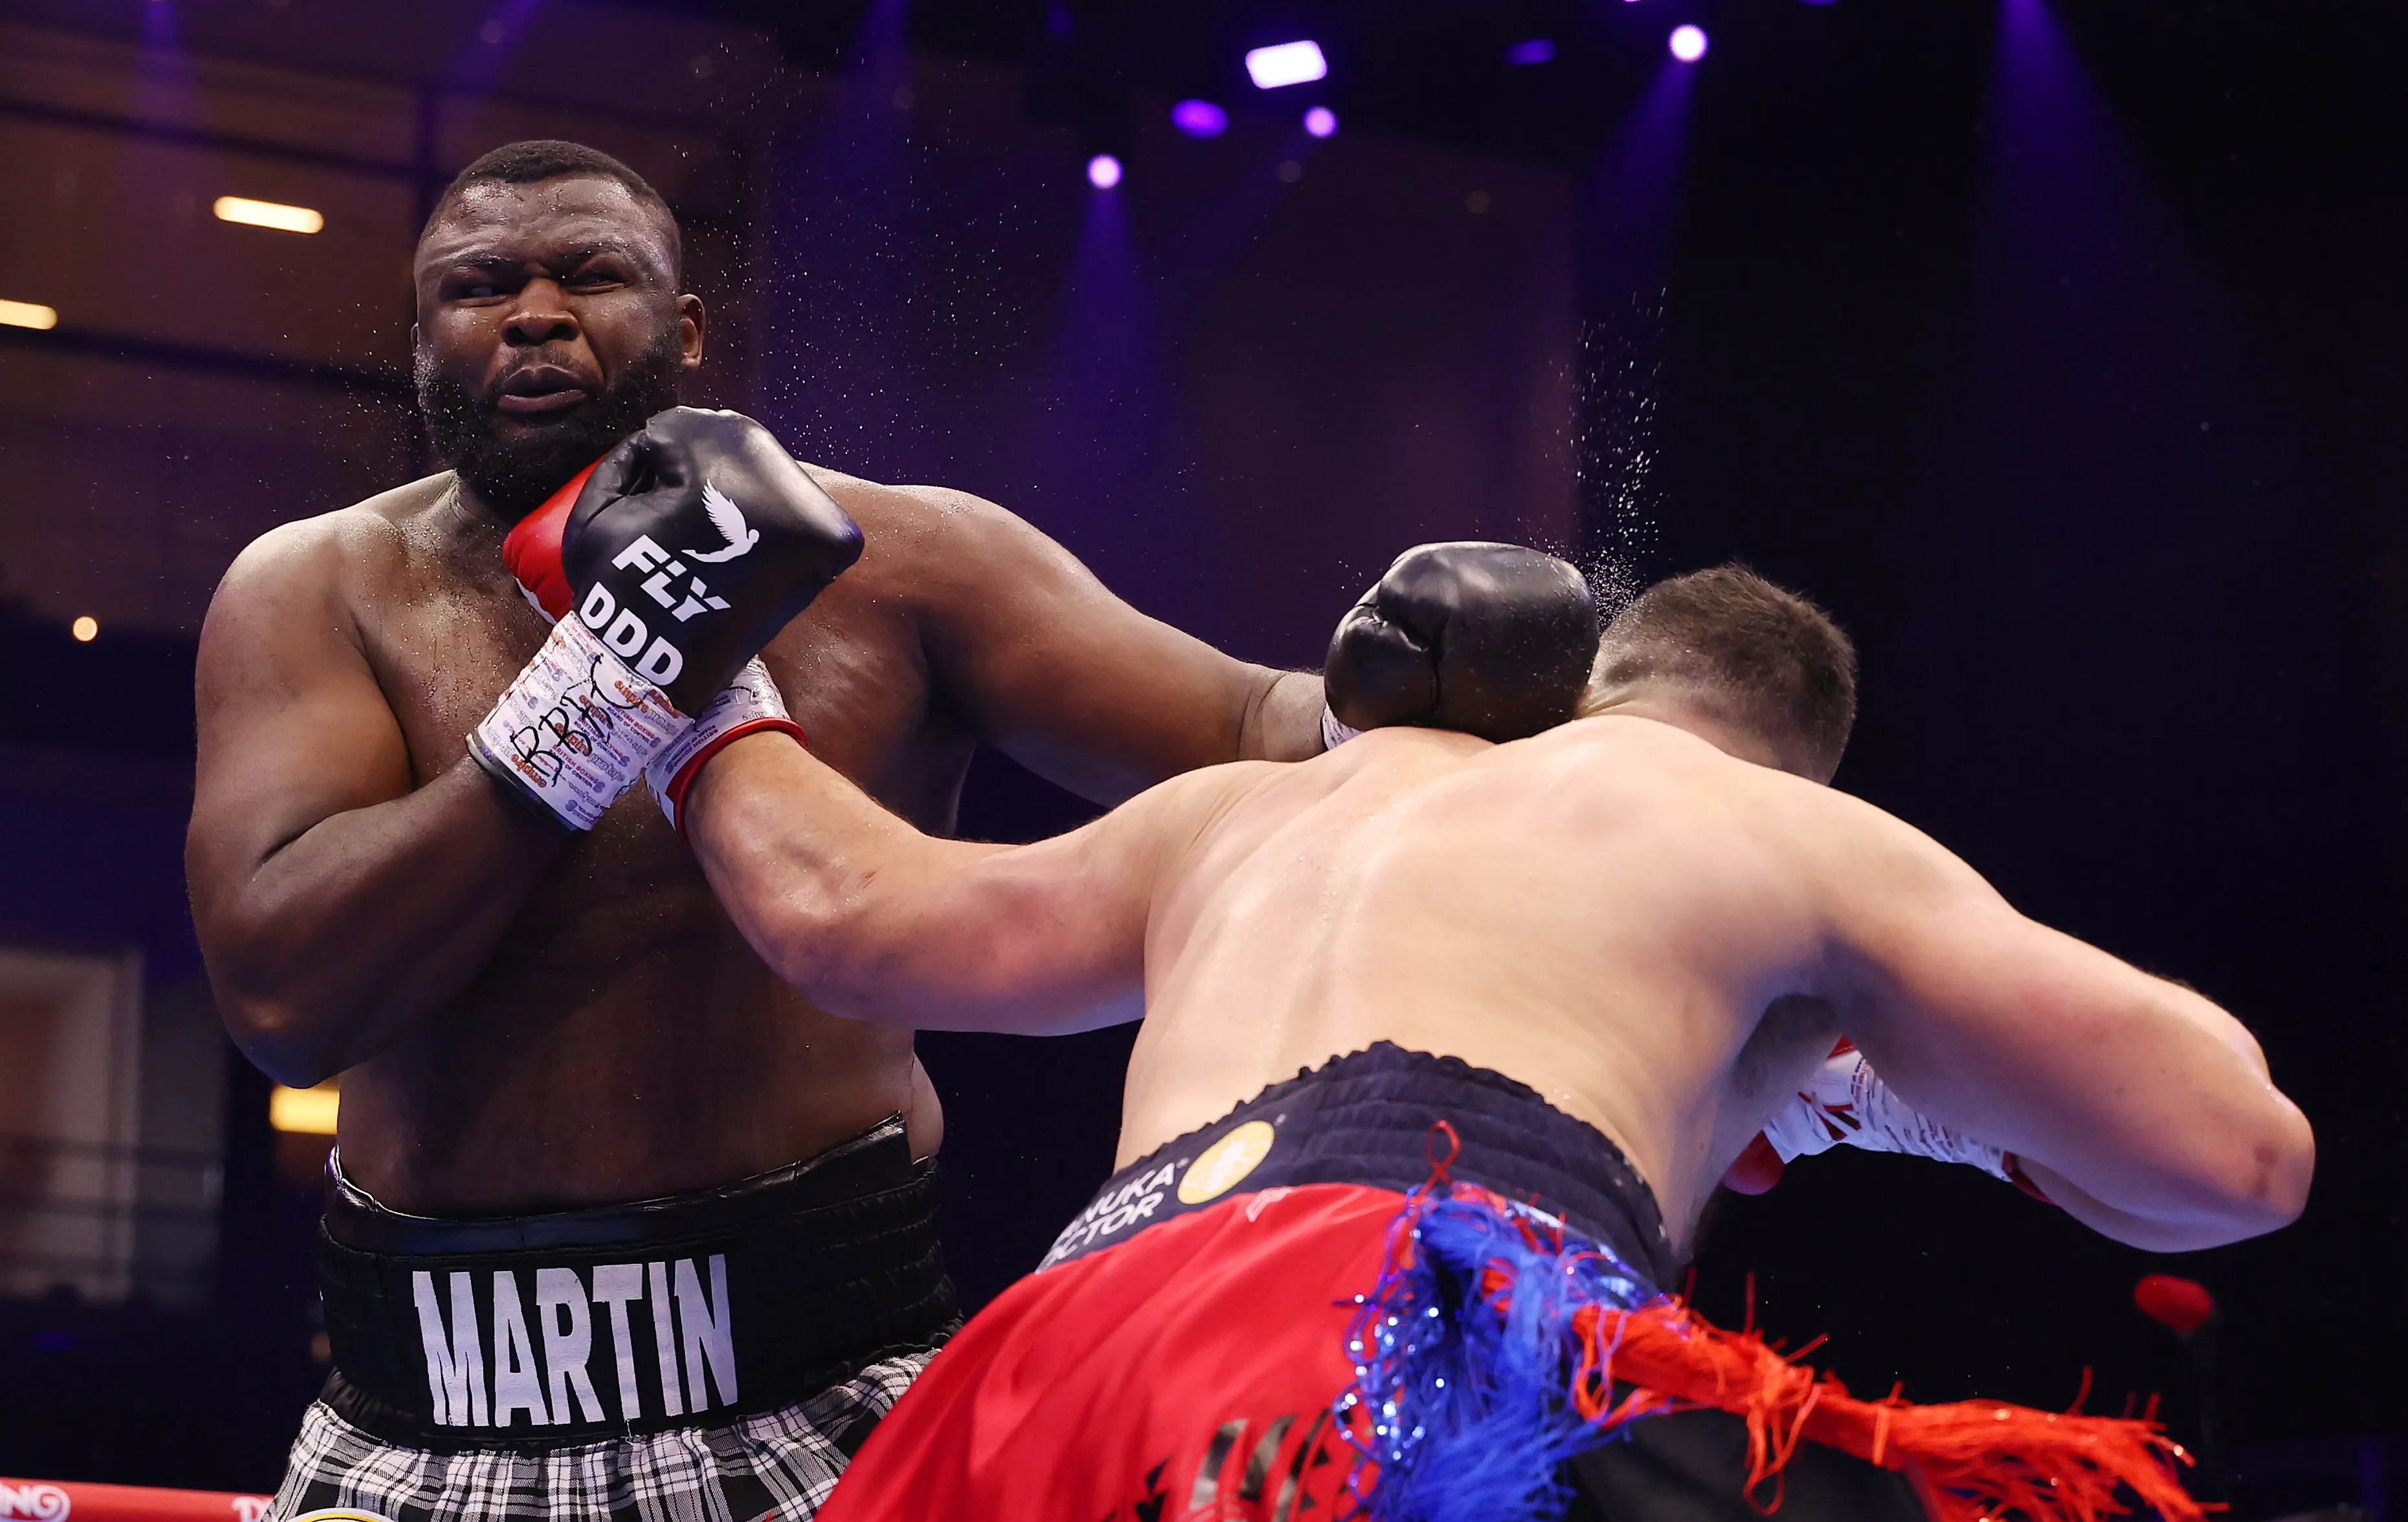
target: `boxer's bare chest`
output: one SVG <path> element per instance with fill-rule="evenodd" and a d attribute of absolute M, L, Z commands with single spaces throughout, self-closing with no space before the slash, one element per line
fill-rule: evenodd
<path fill-rule="evenodd" d="M 910 1037 L 831 1020 L 780 983 L 747 947 L 648 793 L 639 787 L 563 850 L 485 967 L 424 1032 L 346 1077 L 347 1116 L 355 1098 L 381 1117 L 387 1156 L 358 1159 L 420 1209 L 453 1210 L 674 1191 L 774 1166 L 838 1139 L 898 1108 L 909 1083 Z M 774 641 L 764 656 L 815 752 L 924 829 L 948 830 L 974 737 L 936 707 L 913 615 L 900 590 L 909 569 L 869 556 Z M 351 599 L 364 654 L 399 724 L 420 786 L 462 761 L 466 736 L 547 635 L 547 626 L 482 543 L 463 544 L 440 502 L 396 521 L 400 552 L 353 588 Z M 347 1158 L 360 1151 L 346 1122 Z"/>
<path fill-rule="evenodd" d="M 816 754 L 924 828 L 941 829 L 949 822 L 953 776 L 967 759 L 968 733 L 931 704 L 931 679 L 906 587 L 910 572 L 875 549 L 774 640 L 763 656 Z M 450 768 L 465 752 L 465 738 L 546 637 L 547 622 L 524 601 L 494 552 L 486 564 L 482 544 L 461 548 L 435 523 L 401 525 L 405 548 L 393 566 L 352 598 L 364 652 L 404 732 L 419 785 Z M 632 818 L 653 812 L 648 801 L 632 793 L 595 833 L 598 838 L 633 841 Z M 642 860 L 681 855 L 670 836 L 646 829 Z"/>

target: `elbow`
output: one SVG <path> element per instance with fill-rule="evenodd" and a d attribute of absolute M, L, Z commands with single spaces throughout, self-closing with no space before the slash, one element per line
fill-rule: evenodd
<path fill-rule="evenodd" d="M 252 1065 L 282 1086 L 296 1088 L 315 1087 L 348 1066 L 336 1036 L 341 1022 L 312 1007 L 308 1000 L 254 966 L 243 966 L 245 959 L 220 951 L 206 958 L 214 1002 L 230 1038 Z"/>
<path fill-rule="evenodd" d="M 815 897 L 781 902 L 755 926 L 747 926 L 752 945 L 781 979 L 831 1016 L 877 1023 L 911 1023 L 886 1020 L 879 992 L 892 982 L 878 970 L 884 961 L 872 946 L 867 917 L 849 905 L 844 897 Z"/>
<path fill-rule="evenodd" d="M 2256 1228 L 2247 1234 L 2260 1234 L 2290 1225 L 2305 1211 L 2316 1161 L 2313 1128 L 2295 1105 L 2278 1097 L 2279 1114 L 2272 1117 L 2265 1133 L 2251 1149 L 2248 1186 L 2244 1195 Z"/>
<path fill-rule="evenodd" d="M 2275 1096 L 2277 1109 L 2253 1127 L 2235 1130 L 2223 1152 L 2223 1162 L 2213 1180 L 2206 1180 L 2215 1204 L 2198 1214 L 2199 1236 L 2175 1250 L 2217 1246 L 2276 1231 L 2295 1222 L 2306 1208 L 2315 1169 L 2315 1141 L 2306 1117 L 2286 1101 Z"/>
<path fill-rule="evenodd" d="M 739 917 L 739 923 L 757 954 L 781 980 L 816 1003 L 824 1000 L 834 974 L 829 917 L 807 903 L 787 902 L 775 905 L 772 911 L 756 917 Z"/>
<path fill-rule="evenodd" d="M 254 997 L 229 996 L 220 993 L 221 1016 L 235 1044 L 251 1064 L 281 1086 L 298 1088 L 311 1088 L 336 1075 L 344 1067 L 332 1043 L 322 1034 L 322 1025 L 288 1003 Z"/>

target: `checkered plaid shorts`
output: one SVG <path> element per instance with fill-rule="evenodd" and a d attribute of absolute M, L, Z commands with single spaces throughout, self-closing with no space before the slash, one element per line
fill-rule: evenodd
<path fill-rule="evenodd" d="M 585 1522 L 807 1522 L 824 1501 L 852 1455 L 934 1355 L 922 1350 L 871 1364 L 853 1378 L 802 1401 L 720 1427 L 688 1428 L 548 1450 L 471 1449 L 444 1455 L 382 1442 L 347 1422 L 321 1401 L 308 1409 L 267 1522 L 279 1522 L 324 1508 L 359 1509 L 396 1522 L 481 1522 L 485 1519 L 569 1519 Z"/>

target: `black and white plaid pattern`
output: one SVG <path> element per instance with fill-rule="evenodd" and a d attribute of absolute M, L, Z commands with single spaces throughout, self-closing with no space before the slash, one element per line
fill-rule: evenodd
<path fill-rule="evenodd" d="M 853 1378 L 800 1402 L 722 1426 L 681 1429 L 546 1451 L 483 1448 L 443 1454 L 381 1442 L 345 1421 L 322 1402 L 310 1406 L 267 1522 L 280 1522 L 325 1508 L 358 1509 L 395 1522 L 481 1522 L 485 1519 L 569 1519 L 583 1522 L 807 1522 L 824 1503 L 852 1455 L 934 1355 L 918 1352 L 873 1363 Z"/>

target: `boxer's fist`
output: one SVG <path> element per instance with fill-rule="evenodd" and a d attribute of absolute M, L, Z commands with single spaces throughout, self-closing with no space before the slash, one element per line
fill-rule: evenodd
<path fill-rule="evenodd" d="M 590 468 L 565 516 L 559 510 L 568 488 L 511 532 L 504 556 L 531 599 L 557 619 L 546 643 L 468 738 L 471 757 L 504 788 L 573 830 L 586 830 L 691 729 L 755 653 L 860 554 L 860 531 L 758 424 L 736 415 L 679 408 L 663 413 Z"/>
<path fill-rule="evenodd" d="M 1570 718 L 1592 668 L 1598 634 L 1594 596 L 1579 570 L 1560 559 L 1515 545 L 1469 541 L 1425 545 L 1406 552 L 1338 625 L 1323 672 L 1329 712 L 1339 724 L 1354 731 L 1402 724 L 1454 729 L 1500 742 L 1529 736 Z"/>
<path fill-rule="evenodd" d="M 762 425 L 734 413 L 681 407 L 663 412 L 597 462 L 567 517 L 561 538 L 561 562 L 580 621 L 638 676 L 660 687 L 680 712 L 692 717 L 711 702 L 754 655 L 859 556 L 863 539 L 856 526 Z"/>

